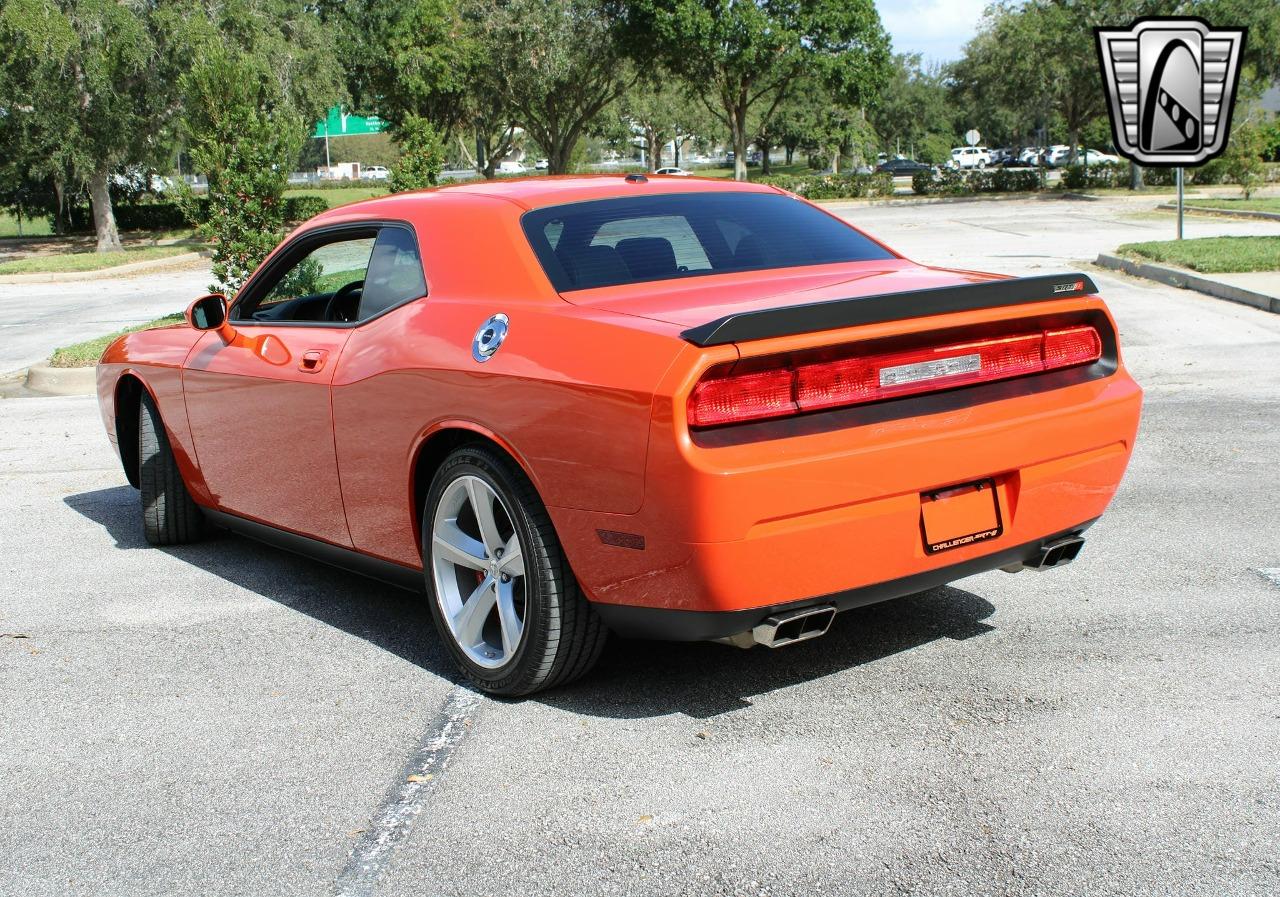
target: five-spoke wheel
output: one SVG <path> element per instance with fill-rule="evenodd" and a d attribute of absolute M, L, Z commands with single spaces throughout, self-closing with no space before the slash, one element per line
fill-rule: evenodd
<path fill-rule="evenodd" d="M 423 512 L 423 558 L 432 612 L 450 653 L 468 678 L 487 691 L 503 695 L 521 695 L 570 681 L 588 671 L 601 654 L 607 631 L 577 585 L 545 508 L 524 472 L 505 456 L 483 445 L 466 445 L 452 452 L 434 475 Z"/>

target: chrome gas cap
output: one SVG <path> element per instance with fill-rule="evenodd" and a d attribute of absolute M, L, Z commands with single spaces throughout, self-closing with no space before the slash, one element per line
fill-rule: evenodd
<path fill-rule="evenodd" d="M 509 318 L 504 314 L 495 314 L 483 323 L 477 331 L 473 340 L 472 352 L 475 362 L 483 363 L 493 356 L 506 338 L 509 328 Z"/>

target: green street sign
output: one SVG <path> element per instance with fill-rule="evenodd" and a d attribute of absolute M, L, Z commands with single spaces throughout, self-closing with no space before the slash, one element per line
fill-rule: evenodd
<path fill-rule="evenodd" d="M 327 117 L 316 124 L 312 137 L 316 138 L 365 135 L 381 133 L 386 129 L 386 123 L 377 116 L 360 116 L 344 113 L 339 105 L 329 108 Z"/>

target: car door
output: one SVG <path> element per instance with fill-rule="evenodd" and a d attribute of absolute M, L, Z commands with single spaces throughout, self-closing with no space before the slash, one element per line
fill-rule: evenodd
<path fill-rule="evenodd" d="M 343 546 L 351 545 L 344 512 L 334 442 L 330 390 L 334 368 L 357 320 L 363 285 L 380 226 L 364 224 L 316 229 L 294 238 L 240 291 L 228 316 L 236 335 L 229 344 L 217 331 L 205 333 L 184 365 L 183 386 L 199 466 L 220 510 Z"/>

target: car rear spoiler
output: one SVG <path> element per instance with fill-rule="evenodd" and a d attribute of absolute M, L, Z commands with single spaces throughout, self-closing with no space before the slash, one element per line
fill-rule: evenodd
<path fill-rule="evenodd" d="M 731 314 L 682 332 L 681 337 L 694 345 L 705 347 L 949 313 L 1079 297 L 1096 293 L 1096 286 L 1088 275 L 1081 272 L 1033 277 L 1000 279 L 987 282 L 892 293 Z"/>

